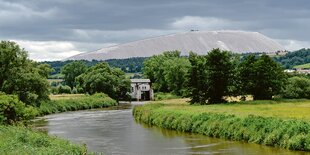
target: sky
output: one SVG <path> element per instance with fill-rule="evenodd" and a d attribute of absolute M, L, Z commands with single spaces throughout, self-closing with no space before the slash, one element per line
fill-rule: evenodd
<path fill-rule="evenodd" d="M 93 51 L 101 48 L 131 41 L 163 35 L 193 30 L 234 30 L 253 31 L 261 33 L 273 39 L 283 45 L 286 49 L 291 51 L 303 48 L 310 48 L 310 0 L 151 0 L 37 0 L 0 0 L 0 40 L 9 40 L 14 41 L 27 50 L 30 58 L 37 61 L 54 60 L 61 60 L 76 54 Z"/>

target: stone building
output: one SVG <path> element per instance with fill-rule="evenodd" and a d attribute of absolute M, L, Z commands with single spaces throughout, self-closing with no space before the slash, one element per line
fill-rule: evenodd
<path fill-rule="evenodd" d="M 131 92 L 130 92 L 132 99 L 139 101 L 142 100 L 152 100 L 154 99 L 154 95 L 153 90 L 151 86 L 151 83 L 150 79 L 131 79 Z"/>

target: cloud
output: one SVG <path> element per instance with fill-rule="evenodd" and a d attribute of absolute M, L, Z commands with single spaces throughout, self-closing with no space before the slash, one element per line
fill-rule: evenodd
<path fill-rule="evenodd" d="M 290 51 L 294 51 L 304 48 L 310 48 L 310 43 L 309 41 L 305 41 L 291 40 L 282 40 L 278 39 L 275 41 L 277 41 L 284 46 L 286 50 Z"/>
<path fill-rule="evenodd" d="M 186 29 L 188 30 L 193 29 L 214 30 L 223 29 L 233 25 L 233 22 L 228 20 L 212 17 L 208 17 L 190 16 L 184 16 L 184 17 L 177 19 L 171 24 L 172 28 L 179 29 Z"/>
<path fill-rule="evenodd" d="M 37 41 L 17 40 L 11 40 L 19 44 L 21 48 L 24 48 L 27 52 L 28 50 L 29 57 L 30 59 L 38 61 L 48 61 L 61 60 L 68 57 L 88 51 L 88 49 L 98 49 L 104 47 L 110 46 L 115 44 L 111 43 L 103 44 L 83 43 L 75 42 L 52 41 Z M 88 46 L 93 46 L 91 47 Z"/>

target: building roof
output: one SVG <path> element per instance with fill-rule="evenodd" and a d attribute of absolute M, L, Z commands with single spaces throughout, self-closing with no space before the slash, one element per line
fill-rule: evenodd
<path fill-rule="evenodd" d="M 132 83 L 150 83 L 151 82 L 150 79 L 130 79 Z"/>

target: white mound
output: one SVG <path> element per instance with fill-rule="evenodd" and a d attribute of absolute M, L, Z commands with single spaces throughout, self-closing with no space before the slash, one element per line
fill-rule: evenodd
<path fill-rule="evenodd" d="M 105 48 L 100 49 L 96 51 L 84 53 L 67 58 L 67 60 L 90 60 L 94 59 L 97 60 L 120 59 L 135 57 L 148 57 L 160 54 L 165 51 L 180 50 L 182 55 L 188 55 L 189 51 L 192 51 L 199 54 L 205 54 L 209 51 L 215 48 L 219 48 L 223 50 L 227 50 L 236 53 L 251 53 L 260 52 L 271 53 L 286 50 L 280 44 L 265 36 L 257 32 L 233 31 L 192 31 L 190 32 L 173 34 L 146 39 L 136 41 L 117 45 Z"/>

